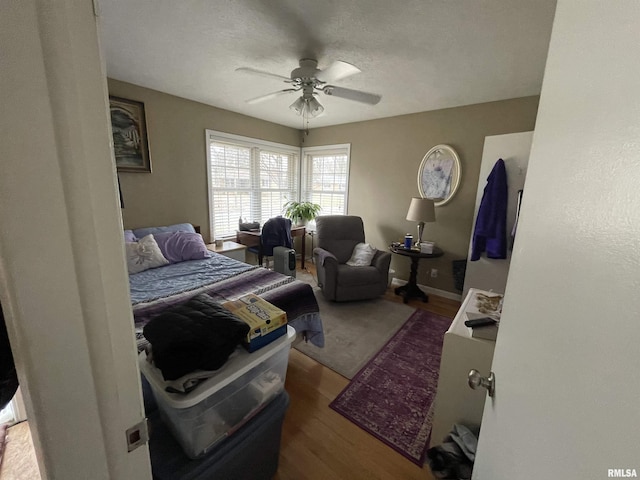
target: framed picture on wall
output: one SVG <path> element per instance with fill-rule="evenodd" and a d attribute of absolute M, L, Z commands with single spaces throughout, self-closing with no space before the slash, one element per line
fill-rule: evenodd
<path fill-rule="evenodd" d="M 141 172 L 150 173 L 151 171 L 144 104 L 141 102 L 110 96 L 109 100 L 115 158 L 117 171 L 122 172 Z"/>
<path fill-rule="evenodd" d="M 442 144 L 432 147 L 423 158 L 419 168 L 417 181 L 420 194 L 423 198 L 428 198 L 433 199 L 436 206 L 443 205 L 450 201 L 455 194 L 460 184 L 461 172 L 461 166 L 459 157 L 453 148 L 447 145 Z"/>

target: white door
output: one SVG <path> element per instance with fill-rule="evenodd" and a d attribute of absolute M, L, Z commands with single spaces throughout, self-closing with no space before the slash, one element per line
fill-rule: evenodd
<path fill-rule="evenodd" d="M 126 430 L 144 420 L 124 253 L 121 221 L 110 141 L 105 75 L 98 42 L 97 27 L 92 0 L 67 0 L 55 1 L 25 0 L 18 2 L 3 2 L 0 18 L 0 44 L 2 48 L 0 87 L 0 296 L 42 477 L 52 479 L 151 479 L 148 449 L 145 445 L 129 453 Z"/>
<path fill-rule="evenodd" d="M 486 402 L 473 478 L 477 480 L 517 480 L 521 479 L 578 480 L 634 477 L 640 474 L 640 228 L 640 4 L 635 0 L 558 0 L 530 160 L 521 217 L 506 290 L 503 317 L 493 362 L 496 381 L 495 397 Z"/>

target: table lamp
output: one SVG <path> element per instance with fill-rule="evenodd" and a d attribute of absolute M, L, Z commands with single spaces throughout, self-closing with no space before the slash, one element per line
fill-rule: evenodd
<path fill-rule="evenodd" d="M 435 212 L 434 201 L 431 199 L 413 197 L 406 217 L 406 220 L 418 222 L 418 239 L 416 244 L 420 244 L 422 242 L 422 238 L 425 222 L 435 222 Z"/>

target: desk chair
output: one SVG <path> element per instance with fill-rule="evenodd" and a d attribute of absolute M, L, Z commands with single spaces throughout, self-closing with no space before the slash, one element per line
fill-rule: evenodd
<path fill-rule="evenodd" d="M 273 248 L 280 246 L 288 248 L 293 248 L 293 243 L 291 235 L 291 220 L 281 216 L 277 216 L 266 221 L 262 229 L 260 239 L 260 246 L 249 247 L 248 250 L 259 256 L 261 252 L 264 260 L 266 257 L 267 269 L 269 265 L 268 257 L 273 257 Z"/>

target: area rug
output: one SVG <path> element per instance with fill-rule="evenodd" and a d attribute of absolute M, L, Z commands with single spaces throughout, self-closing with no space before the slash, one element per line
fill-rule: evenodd
<path fill-rule="evenodd" d="M 349 384 L 329 406 L 418 465 L 423 465 L 428 440 L 431 432 L 433 408 L 438 379 L 443 337 L 452 320 L 426 311 L 417 310 L 400 329 L 367 364 L 355 376 Z"/>
<path fill-rule="evenodd" d="M 312 285 L 317 299 L 325 337 L 325 347 L 319 348 L 310 343 L 301 342 L 293 347 L 350 380 L 382 347 L 404 323 L 413 311 L 411 307 L 379 298 L 365 301 L 338 303 L 326 301 L 311 275 L 298 272 L 298 279 Z"/>

